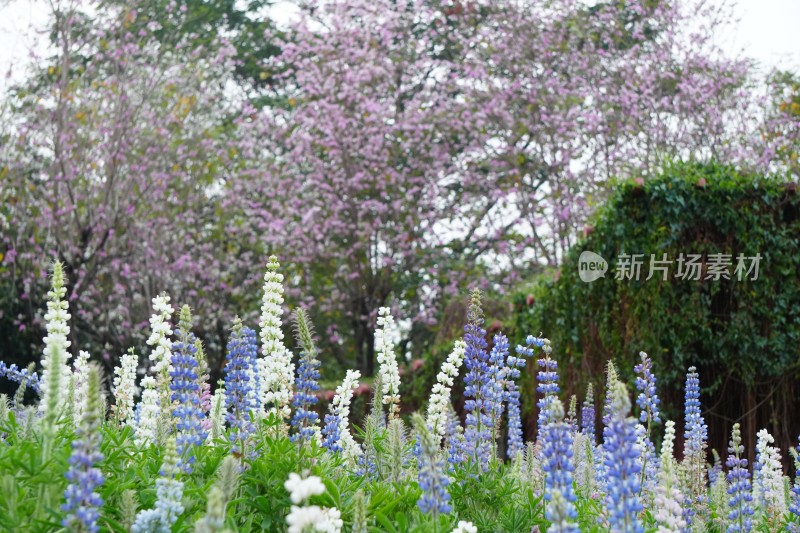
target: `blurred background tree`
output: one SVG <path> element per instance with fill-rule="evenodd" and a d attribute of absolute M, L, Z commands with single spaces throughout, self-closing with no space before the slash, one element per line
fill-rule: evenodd
<path fill-rule="evenodd" d="M 567 258 L 589 216 L 608 200 L 615 178 L 652 178 L 670 161 L 721 161 L 743 173 L 796 172 L 800 117 L 793 109 L 798 89 L 791 72 L 764 79 L 747 58 L 728 56 L 717 45 L 717 36 L 731 26 L 727 9 L 696 0 L 582 3 L 569 0 L 518 0 L 500 3 L 445 1 L 342 1 L 297 5 L 295 20 L 280 27 L 269 18 L 269 3 L 228 1 L 96 0 L 85 5 L 65 1 L 52 3 L 50 57 L 31 66 L 29 78 L 6 94 L 2 104 L 3 135 L 0 147 L 0 265 L 2 357 L 22 363 L 38 358 L 47 263 L 56 256 L 66 264 L 73 315 L 73 350 L 86 349 L 110 366 L 128 346 L 144 342 L 151 297 L 163 290 L 194 309 L 196 333 L 204 340 L 217 372 L 233 312 L 255 326 L 265 257 L 277 253 L 287 272 L 288 306 L 308 306 L 321 334 L 320 347 L 340 364 L 372 373 L 376 308 L 390 304 L 403 320 L 403 354 L 417 358 L 450 339 L 437 326 L 469 284 L 479 284 L 498 297 Z"/>

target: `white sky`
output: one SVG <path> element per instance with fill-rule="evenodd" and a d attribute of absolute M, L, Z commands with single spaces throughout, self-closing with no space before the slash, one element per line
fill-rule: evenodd
<path fill-rule="evenodd" d="M 735 11 L 740 18 L 738 30 L 722 37 L 726 47 L 732 54 L 742 50 L 745 55 L 758 60 L 765 69 L 778 66 L 784 69 L 800 71 L 800 30 L 797 25 L 800 15 L 800 0 L 739 0 Z M 0 0 L 0 91 L 8 85 L 7 73 L 14 80 L 22 80 L 25 65 L 30 61 L 32 52 L 42 53 L 45 37 L 42 30 L 47 20 L 47 8 L 43 0 Z M 285 20 L 292 10 L 291 2 L 278 0 L 272 10 L 276 19 Z"/>

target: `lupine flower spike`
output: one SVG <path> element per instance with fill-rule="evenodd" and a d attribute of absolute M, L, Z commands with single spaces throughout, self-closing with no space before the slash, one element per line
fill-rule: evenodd
<path fill-rule="evenodd" d="M 170 375 L 172 356 L 172 342 L 168 339 L 173 334 L 169 321 L 174 313 L 174 309 L 169 303 L 171 298 L 164 293 L 152 299 L 154 314 L 150 317 L 151 334 L 147 341 L 148 345 L 152 346 L 153 350 L 149 357 L 153 364 L 151 371 L 155 379 L 155 388 L 157 392 L 160 405 L 165 407 L 159 412 L 160 416 L 157 422 L 156 438 L 159 443 L 169 430 L 171 422 L 171 411 L 166 406 L 170 406 L 172 393 L 170 389 Z"/>
<path fill-rule="evenodd" d="M 414 414 L 414 426 L 420 442 L 419 467 L 419 486 L 422 491 L 422 495 L 418 501 L 418 506 L 422 512 L 432 514 L 434 523 L 438 520 L 438 514 L 446 514 L 451 511 L 450 498 L 447 488 L 449 484 L 449 479 L 446 473 L 444 462 L 440 459 L 439 450 L 434 437 L 420 414 Z"/>
<path fill-rule="evenodd" d="M 200 392 L 197 380 L 197 366 L 195 337 L 188 329 L 191 322 L 191 318 L 188 306 L 184 306 L 181 310 L 180 328 L 175 332 L 179 340 L 173 344 L 170 370 L 169 374 L 171 378 L 169 386 L 171 392 L 170 401 L 174 407 L 172 413 L 176 420 L 177 437 L 176 441 L 177 452 L 181 458 L 179 465 L 184 472 L 191 473 L 194 460 L 194 448 L 201 445 L 205 441 L 207 434 L 202 425 L 204 413 L 200 406 Z"/>
<path fill-rule="evenodd" d="M 675 423 L 671 420 L 666 422 L 665 435 L 662 444 L 660 460 L 659 481 L 656 491 L 654 502 L 654 506 L 656 510 L 654 517 L 658 526 L 659 533 L 681 533 L 686 526 L 681 505 L 684 500 L 679 488 L 678 471 L 677 463 L 674 458 Z"/>
<path fill-rule="evenodd" d="M 134 410 L 136 390 L 135 384 L 138 364 L 138 357 L 132 347 L 129 351 L 122 355 L 119 366 L 114 369 L 113 391 L 115 401 L 114 412 L 118 424 L 123 424 L 134 425 Z"/>
<path fill-rule="evenodd" d="M 71 375 L 70 395 L 72 396 L 71 401 L 72 406 L 71 410 L 74 426 L 77 427 L 80 423 L 81 418 L 86 405 L 87 396 L 89 361 L 90 356 L 87 351 L 80 350 L 73 364 L 73 369 Z"/>
<path fill-rule="evenodd" d="M 701 414 L 699 379 L 696 368 L 691 366 L 687 375 L 685 397 L 685 423 L 684 466 L 688 474 L 689 492 L 686 496 L 690 498 L 692 503 L 686 509 L 687 517 L 691 523 L 699 513 L 697 520 L 702 519 L 705 513 L 706 495 L 706 455 L 707 427 Z"/>
<path fill-rule="evenodd" d="M 172 527 L 184 510 L 182 501 L 183 495 L 183 483 L 174 478 L 179 474 L 179 458 L 176 451 L 175 438 L 168 438 L 166 441 L 164 458 L 159 477 L 156 481 L 156 492 L 157 500 L 154 508 L 140 511 L 137 515 L 131 533 L 172 532 Z"/>
<path fill-rule="evenodd" d="M 462 364 L 466 345 L 462 340 L 457 340 L 452 351 L 442 366 L 437 376 L 437 382 L 433 386 L 428 404 L 426 425 L 431 428 L 437 443 L 437 447 L 441 445 L 441 440 L 446 435 L 449 411 L 451 407 L 450 395 L 452 386 Z"/>
<path fill-rule="evenodd" d="M 588 383 L 586 398 L 581 409 L 581 431 L 589 440 L 592 446 L 596 445 L 595 430 L 595 419 L 596 413 L 594 401 L 593 388 L 592 383 Z"/>
<path fill-rule="evenodd" d="M 631 405 L 625 385 L 619 381 L 615 381 L 612 391 L 608 424 L 604 429 L 604 452 L 606 495 L 606 504 L 609 514 L 610 530 L 640 533 L 644 530 L 639 518 L 639 513 L 643 508 L 639 496 L 641 489 L 641 451 L 637 445 L 636 420 L 629 416 Z"/>
<path fill-rule="evenodd" d="M 743 458 L 744 448 L 741 443 L 740 425 L 736 423 L 733 427 L 728 456 L 726 464 L 729 470 L 727 475 L 729 502 L 729 513 L 727 513 L 728 525 L 727 532 L 732 533 L 746 533 L 752 530 L 753 502 L 750 474 L 747 467 L 748 460 Z"/>
<path fill-rule="evenodd" d="M 257 350 L 257 344 L 255 332 L 251 329 L 243 326 L 239 318 L 235 317 L 231 336 L 227 346 L 228 352 L 224 385 L 227 420 L 231 428 L 230 439 L 233 452 L 241 454 L 246 453 L 250 436 L 256 430 L 251 417 L 257 416 L 257 409 L 252 392 L 254 384 L 251 380 L 254 374 L 251 367 L 255 362 Z"/>
<path fill-rule="evenodd" d="M 795 480 L 790 493 L 789 511 L 794 519 L 790 526 L 792 533 L 800 533 L 800 475 L 796 475 L 800 472 L 800 444 L 795 448 L 791 448 L 790 452 L 793 458 L 796 473 Z"/>
<path fill-rule="evenodd" d="M 251 379 L 257 386 L 261 415 L 276 414 L 281 422 L 281 432 L 286 430 L 285 422 L 291 415 L 292 388 L 295 370 L 291 354 L 283 344 L 283 334 L 281 330 L 281 321 L 283 298 L 283 275 L 278 272 L 280 266 L 275 256 L 270 256 L 264 280 L 260 324 L 259 322 L 263 358 L 258 359 L 258 367 Z"/>
<path fill-rule="evenodd" d="M 543 396 L 537 401 L 538 413 L 538 427 L 542 428 L 548 423 L 551 412 L 550 405 L 556 398 L 560 390 L 558 383 L 558 373 L 557 362 L 551 358 L 552 350 L 549 339 L 534 339 L 533 343 L 541 347 L 542 351 L 541 357 L 536 361 L 540 369 L 537 375 L 537 380 L 539 384 L 536 390 Z"/>
<path fill-rule="evenodd" d="M 326 415 L 325 422 L 323 446 L 333 452 L 341 451 L 348 460 L 353 461 L 360 455 L 361 451 L 349 430 L 349 420 L 350 408 L 353 392 L 358 386 L 358 381 L 361 376 L 359 371 L 353 370 L 348 370 L 343 381 L 337 389 L 334 397 L 330 405 L 330 414 Z"/>
<path fill-rule="evenodd" d="M 526 358 L 532 358 L 534 354 L 535 337 L 527 336 L 525 346 L 517 345 L 515 349 L 516 356 L 510 355 L 507 359 L 507 373 L 505 383 L 506 387 L 505 398 L 507 405 L 508 429 L 508 458 L 514 458 L 524 449 L 520 409 L 520 393 L 515 380 L 520 378 L 522 368 L 526 367 Z"/>
<path fill-rule="evenodd" d="M 66 292 L 65 281 L 62 264 L 56 261 L 53 265 L 52 282 L 52 288 L 47 294 L 48 302 L 45 317 L 47 334 L 43 340 L 45 346 L 42 361 L 42 373 L 40 382 L 44 384 L 41 390 L 42 398 L 40 405 L 43 410 L 43 424 L 46 430 L 54 428 L 58 419 L 64 412 L 67 406 L 67 391 L 71 373 L 68 366 L 69 330 L 68 322 L 70 318 L 68 311 L 68 304 L 64 299 Z"/>
<path fill-rule="evenodd" d="M 465 361 L 466 373 L 464 379 L 465 384 L 464 395 L 466 399 L 464 408 L 467 412 L 465 423 L 465 455 L 468 461 L 484 470 L 488 469 L 492 445 L 490 441 L 493 428 L 491 427 L 493 410 L 494 388 L 489 371 L 487 344 L 485 337 L 486 333 L 482 326 L 483 320 L 480 291 L 476 289 L 472 294 L 471 301 L 468 311 L 468 323 L 465 327 Z"/>
<path fill-rule="evenodd" d="M 574 522 L 577 517 L 577 513 L 574 504 L 576 497 L 573 491 L 573 479 L 572 475 L 574 470 L 573 453 L 573 441 L 571 427 L 564 420 L 564 408 L 560 400 L 555 398 L 547 405 L 550 412 L 547 417 L 548 421 L 541 431 L 541 445 L 542 469 L 545 475 L 545 498 L 546 502 L 545 513 L 546 517 L 552 524 L 548 531 L 561 532 L 576 532 L 580 529 Z"/>
<path fill-rule="evenodd" d="M 69 461 L 70 468 L 66 475 L 69 484 L 64 494 L 66 501 L 62 506 L 62 510 L 67 513 L 62 525 L 73 531 L 83 531 L 94 532 L 98 531 L 99 509 L 104 502 L 95 490 L 105 481 L 101 470 L 95 465 L 104 458 L 99 450 L 101 439 L 100 431 L 104 413 L 103 402 L 100 389 L 100 379 L 101 369 L 93 365 L 87 366 L 84 408 L 76 434 L 77 438 L 72 444 L 72 454 Z"/>
<path fill-rule="evenodd" d="M 773 527 L 777 527 L 783 516 L 787 511 L 785 496 L 780 453 L 778 449 L 769 445 L 774 443 L 774 438 L 765 428 L 757 432 L 756 461 L 753 471 L 753 497 L 755 505 L 765 520 Z"/>
<path fill-rule="evenodd" d="M 298 309 L 293 316 L 297 341 L 302 350 L 295 383 L 295 393 L 293 401 L 295 412 L 291 422 L 294 432 L 290 440 L 302 446 L 304 442 L 309 442 L 312 437 L 318 436 L 319 430 L 319 416 L 311 409 L 318 401 L 316 394 L 319 389 L 318 381 L 320 376 L 319 369 L 320 364 L 317 358 L 317 349 L 313 340 L 313 327 L 307 314 L 303 309 Z"/>
<path fill-rule="evenodd" d="M 395 350 L 395 339 L 397 335 L 394 321 L 389 307 L 382 307 L 378 309 L 377 327 L 375 334 L 375 351 L 381 377 L 383 404 L 388 406 L 388 415 L 389 419 L 399 416 L 400 402 L 399 388 L 400 384 L 400 375 Z"/>

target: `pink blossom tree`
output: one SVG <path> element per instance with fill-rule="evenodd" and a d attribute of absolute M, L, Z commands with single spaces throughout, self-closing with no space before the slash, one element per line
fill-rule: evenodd
<path fill-rule="evenodd" d="M 232 241 L 223 244 L 218 188 L 231 155 L 228 121 L 232 109 L 223 87 L 233 68 L 230 48 L 220 41 L 209 48 L 188 47 L 189 37 L 166 48 L 153 35 L 161 28 L 157 21 L 137 19 L 137 10 L 96 2 L 83 12 L 78 4 L 53 3 L 52 24 L 53 55 L 13 97 L 12 131 L 2 149 L 4 179 L 0 185 L 4 229 L 0 234 L 4 278 L 23 301 L 34 302 L 15 318 L 22 327 L 40 324 L 38 313 L 48 262 L 57 257 L 65 266 L 73 316 L 73 348 L 90 346 L 116 358 L 146 327 L 150 298 L 166 289 L 176 302 L 189 303 L 203 321 L 199 326 L 212 341 L 216 332 L 226 330 L 230 306 L 224 304 L 250 278 L 257 282 L 258 274 L 248 269 L 256 260 Z M 168 17 L 186 17 L 174 2 Z"/>

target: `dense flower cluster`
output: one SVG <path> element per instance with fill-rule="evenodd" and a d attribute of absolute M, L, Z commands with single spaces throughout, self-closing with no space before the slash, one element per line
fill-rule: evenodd
<path fill-rule="evenodd" d="M 733 532 L 797 530 L 800 507 L 800 480 L 790 489 L 774 439 L 766 429 L 758 431 L 752 484 L 739 424 L 734 425 L 725 466 L 716 455 L 713 467 L 705 460 L 706 428 L 701 415 L 699 377 L 694 366 L 687 372 L 685 453 L 682 461 L 675 460 L 675 422 L 667 419 L 659 455 L 649 435 L 654 421 L 660 418 L 656 381 L 646 354 L 638 366 L 637 398 L 646 426 L 631 415 L 632 396 L 613 365 L 609 363 L 601 443 L 596 445 L 594 388 L 588 387 L 578 426 L 578 397 L 572 394 L 567 414 L 559 394 L 559 377 L 549 340 L 528 336 L 511 356 L 506 337 L 497 333 L 488 353 L 478 293 L 474 293 L 463 341 L 458 339 L 436 378 L 426 414 L 414 413 L 414 437 L 410 438 L 402 417 L 384 417 L 382 374 L 374 382 L 371 411 L 355 437 L 350 430 L 350 406 L 361 375 L 351 369 L 335 392 L 321 433 L 316 408 L 320 364 L 310 321 L 302 309 L 293 314 L 300 358 L 295 379 L 291 436 L 273 429 L 286 423 L 281 417 L 260 418 L 251 379 L 257 362 L 257 333 L 234 320 L 223 378 L 212 395 L 201 343 L 191 333 L 191 313 L 183 305 L 177 329 L 167 334 L 167 296 L 158 296 L 153 323 L 156 352 L 172 337 L 167 366 L 159 358 L 153 366 L 167 369 L 168 400 L 159 395 L 160 371 L 142 378 L 142 398 L 135 403 L 136 354 L 129 352 L 115 371 L 113 419 L 104 427 L 104 406 L 98 369 L 80 352 L 72 376 L 73 396 L 47 420 L 17 398 L 0 397 L 0 438 L 6 451 L 17 452 L 19 444 L 42 449 L 39 465 L 62 463 L 53 452 L 71 440 L 71 452 L 61 491 L 41 490 L 35 520 L 45 520 L 50 509 L 62 509 L 59 519 L 70 530 L 95 531 L 104 526 L 104 499 L 122 482 L 141 488 L 141 502 L 127 490 L 118 497 L 120 526 L 138 533 L 184 529 L 190 516 L 198 533 L 255 523 L 258 518 L 228 517 L 229 504 L 239 498 L 239 480 L 271 479 L 271 468 L 285 468 L 280 479 L 295 469 L 284 485 L 290 500 L 277 514 L 291 532 L 341 532 L 345 523 L 358 533 L 396 521 L 425 532 L 443 524 L 453 531 L 476 531 L 476 526 L 458 518 L 484 519 L 472 509 L 481 505 L 474 492 L 497 482 L 505 494 L 496 511 L 537 506 L 547 531 L 572 532 L 590 523 L 609 531 L 674 533 L 705 529 Z M 538 379 L 540 425 L 534 438 L 525 442 L 520 430 L 518 377 L 536 347 L 542 349 Z M 132 481 L 127 474 L 104 475 L 100 468 L 113 461 L 135 470 L 163 452 L 163 464 L 153 492 L 153 481 Z M 450 396 L 463 359 L 467 422 L 462 426 Z M 417 505 L 389 517 L 383 513 L 395 493 L 418 497 Z M 57 407 L 61 373 L 52 371 L 44 382 L 53 393 L 46 398 Z M 498 458 L 497 439 L 504 429 L 509 433 L 510 462 Z M 225 455 L 211 483 L 199 491 L 216 459 Z M 239 500 L 235 504 L 257 513 L 271 512 Z M 204 515 L 196 506 L 199 493 L 207 493 Z M 34 476 L 24 475 L 14 481 L 26 485 Z M 518 524 L 520 514 L 508 514 L 509 523 Z M 62 350 L 50 352 L 57 364 Z M 345 518 L 336 507 L 348 505 Z M 120 441 L 101 443 L 108 435 Z M 356 496 L 347 493 L 361 486 Z M 24 384 L 28 374 L 18 374 Z"/>

